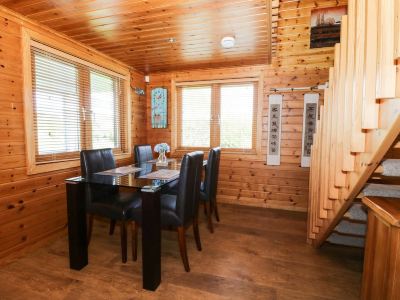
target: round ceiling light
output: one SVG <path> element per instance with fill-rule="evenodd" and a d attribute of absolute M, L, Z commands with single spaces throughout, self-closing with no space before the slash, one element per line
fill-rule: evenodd
<path fill-rule="evenodd" d="M 235 43 L 235 38 L 231 36 L 226 36 L 221 39 L 221 46 L 226 49 L 228 49 L 234 47 Z"/>

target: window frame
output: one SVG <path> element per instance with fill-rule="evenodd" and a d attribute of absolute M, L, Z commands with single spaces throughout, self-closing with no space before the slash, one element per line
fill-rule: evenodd
<path fill-rule="evenodd" d="M 254 94 L 253 117 L 254 127 L 253 139 L 252 141 L 253 145 L 251 149 L 222 148 L 224 154 L 236 156 L 239 155 L 250 155 L 256 157 L 261 157 L 262 114 L 263 86 L 263 77 L 262 73 L 259 73 L 255 76 L 224 79 L 189 81 L 173 81 L 172 86 L 172 91 L 173 97 L 172 102 L 172 130 L 171 151 L 173 155 L 181 155 L 186 152 L 198 150 L 207 151 L 211 148 L 220 145 L 220 127 L 215 122 L 211 122 L 210 142 L 210 147 L 182 147 L 180 143 L 181 135 L 181 107 L 180 109 L 181 101 L 181 88 L 187 86 L 211 86 L 212 90 L 211 101 L 212 105 L 211 110 L 211 117 L 220 111 L 220 85 L 233 85 L 243 83 L 254 83 L 256 86 Z"/>
<path fill-rule="evenodd" d="M 25 139 L 27 175 L 66 169 L 80 166 L 80 158 L 76 156 L 76 152 L 72 153 L 67 152 L 65 158 L 55 161 L 36 161 L 36 146 L 35 137 L 37 133 L 34 127 L 33 89 L 31 46 L 35 47 L 55 55 L 86 66 L 91 69 L 98 72 L 114 76 L 125 80 L 123 92 L 123 104 L 126 109 L 121 116 L 121 127 L 126 127 L 125 131 L 121 130 L 121 134 L 120 138 L 125 140 L 124 150 L 119 153 L 115 153 L 116 159 L 122 159 L 131 157 L 131 133 L 130 135 L 131 122 L 130 118 L 131 112 L 130 77 L 129 68 L 91 49 L 79 44 L 76 44 L 68 40 L 66 42 L 59 41 L 59 39 L 44 35 L 29 29 L 22 29 L 23 84 L 24 119 L 25 127 Z M 86 132 L 82 131 L 82 124 L 81 127 L 81 139 Z M 88 69 L 87 75 L 90 76 Z"/>

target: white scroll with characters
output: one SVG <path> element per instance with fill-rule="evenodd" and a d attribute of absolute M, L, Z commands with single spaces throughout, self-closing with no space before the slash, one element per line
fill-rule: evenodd
<path fill-rule="evenodd" d="M 301 163 L 301 167 L 310 167 L 311 151 L 311 147 L 313 143 L 313 136 L 315 132 L 317 123 L 318 115 L 318 110 L 319 94 L 315 93 L 309 93 L 304 95 L 303 123 L 302 142 L 302 150 Z"/>
<path fill-rule="evenodd" d="M 267 165 L 280 165 L 280 158 L 281 136 L 281 128 L 282 108 L 282 104 L 283 96 L 281 95 L 274 94 L 269 96 L 269 105 L 268 128 L 268 135 L 267 158 Z"/>

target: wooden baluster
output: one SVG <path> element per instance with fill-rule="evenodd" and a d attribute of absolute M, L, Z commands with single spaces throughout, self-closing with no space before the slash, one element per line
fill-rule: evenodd
<path fill-rule="evenodd" d="M 316 185 L 316 183 L 314 177 L 314 172 L 317 168 L 316 163 L 315 156 L 316 158 L 315 149 L 315 144 L 313 144 L 311 148 L 311 152 L 310 173 L 310 187 L 309 191 L 310 205 L 311 211 L 309 215 L 310 224 L 309 231 L 309 237 L 311 238 L 316 235 L 314 230 L 316 222 L 317 206 L 317 199 L 315 198 L 314 189 Z"/>
<path fill-rule="evenodd" d="M 317 132 L 316 134 L 318 142 L 317 145 L 318 152 L 317 153 L 317 164 L 318 168 L 316 176 L 315 175 L 316 181 L 316 200 L 318 204 L 319 212 L 317 222 L 317 226 L 323 225 L 322 224 L 319 219 L 325 219 L 329 216 L 323 206 L 323 202 L 321 198 L 321 188 L 322 170 L 322 166 L 324 163 L 321 148 L 324 142 L 324 137 L 322 133 L 325 121 L 323 117 L 324 105 L 320 105 L 320 119 L 317 125 Z M 319 232 L 319 227 L 318 230 Z"/>
<path fill-rule="evenodd" d="M 313 233 L 313 229 L 315 222 L 314 223 L 315 202 L 312 191 L 315 184 L 313 178 L 313 171 L 315 162 L 314 159 L 314 150 L 312 145 L 311 148 L 310 168 L 309 175 L 309 187 L 308 208 L 308 212 L 307 217 L 308 215 L 307 224 L 307 233 L 308 239 L 313 239 L 315 238 L 315 234 Z"/>
<path fill-rule="evenodd" d="M 331 120 L 331 130 L 330 149 L 329 178 L 329 190 L 328 197 L 331 199 L 338 199 L 339 196 L 338 189 L 335 185 L 335 179 L 336 171 L 335 167 L 336 163 L 336 154 L 337 146 L 336 148 L 337 132 L 337 123 L 339 119 L 338 112 L 337 97 L 338 99 L 338 91 L 339 73 L 338 75 L 340 60 L 340 45 L 339 43 L 335 45 L 334 75 L 331 82 L 332 84 L 333 94 L 331 99 L 332 105 L 331 109 L 332 113 Z"/>
<path fill-rule="evenodd" d="M 376 85 L 377 73 L 376 67 L 377 63 L 378 25 L 378 0 L 366 0 L 366 27 L 365 61 L 363 94 L 363 103 L 362 126 L 363 129 L 377 129 L 379 120 L 379 105 L 376 100 Z"/>
<path fill-rule="evenodd" d="M 399 59 L 400 57 L 400 0 L 394 0 L 394 12 L 395 16 L 394 31 L 394 59 Z"/>
<path fill-rule="evenodd" d="M 365 34 L 366 12 L 366 0 L 356 0 L 356 26 L 355 45 L 355 49 L 359 49 L 359 51 L 355 51 L 354 58 L 355 65 L 354 69 L 353 88 L 353 101 L 352 120 L 351 143 L 351 151 L 357 153 L 361 153 L 365 151 L 365 134 L 362 130 L 363 92 L 364 64 L 365 52 L 361 50 L 365 48 Z"/>
<path fill-rule="evenodd" d="M 353 92 L 354 63 L 355 47 L 355 23 L 356 19 L 355 12 L 356 0 L 349 0 L 348 5 L 348 30 L 347 38 L 348 36 L 347 48 L 347 60 L 346 73 L 345 88 L 344 111 L 343 143 L 343 161 L 342 170 L 348 172 L 354 170 L 354 160 L 355 156 L 351 151 L 351 136 L 352 126 L 353 104 L 352 100 Z"/>
<path fill-rule="evenodd" d="M 378 24 L 378 42 L 377 73 L 376 96 L 377 99 L 393 98 L 395 97 L 396 85 L 396 67 L 394 64 L 394 29 L 394 23 L 395 15 L 394 11 L 395 5 L 394 0 L 387 0 L 383 1 L 379 1 Z"/>
<path fill-rule="evenodd" d="M 394 6 L 395 19 L 394 30 L 394 59 L 399 61 L 400 57 L 400 0 L 393 0 L 395 1 Z M 396 76 L 396 87 L 395 94 L 398 99 L 400 96 L 400 76 Z M 400 65 L 395 66 L 397 70 L 397 74 L 400 74 Z"/>
<path fill-rule="evenodd" d="M 330 157 L 331 153 L 330 151 L 330 147 L 332 132 L 332 113 L 333 91 L 334 73 L 334 69 L 332 66 L 329 70 L 329 86 L 326 93 L 324 98 L 325 114 L 326 125 L 324 128 L 324 133 L 325 141 L 323 147 L 322 154 L 324 159 L 324 163 L 325 167 L 323 171 L 323 185 L 322 196 L 323 207 L 326 209 L 333 209 L 332 200 L 329 199 L 329 174 L 331 166 L 330 163 Z"/>
<path fill-rule="evenodd" d="M 336 138 L 336 150 L 335 173 L 335 185 L 338 187 L 345 187 L 346 183 L 346 174 L 343 170 L 343 135 L 344 123 L 343 119 L 344 115 L 344 106 L 346 73 L 347 53 L 347 26 L 348 28 L 347 20 L 348 22 L 347 16 L 342 16 L 341 32 L 340 55 L 340 60 L 338 74 L 339 74 L 338 81 L 338 92 L 336 100 L 337 101 Z"/>

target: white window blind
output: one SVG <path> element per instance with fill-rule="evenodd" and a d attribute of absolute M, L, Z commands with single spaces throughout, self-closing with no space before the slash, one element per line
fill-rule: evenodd
<path fill-rule="evenodd" d="M 79 151 L 84 149 L 113 148 L 115 152 L 124 152 L 128 146 L 126 137 L 127 127 L 125 114 L 126 106 L 124 100 L 124 80 L 118 77 L 95 70 L 87 66 L 67 59 L 32 46 L 31 50 L 32 60 L 33 117 L 36 149 L 35 156 L 37 162 L 43 162 L 56 161 L 75 158 L 79 157 Z"/>
<path fill-rule="evenodd" d="M 119 119 L 120 113 L 118 91 L 120 90 L 119 81 L 113 79 L 112 77 L 91 71 L 90 74 L 90 85 L 92 124 L 91 126 L 93 147 L 94 149 L 105 148 L 118 148 L 120 140 L 119 135 L 119 130 L 120 124 Z"/>
<path fill-rule="evenodd" d="M 238 83 L 218 83 L 207 85 L 184 86 L 178 87 L 178 148 L 206 148 L 220 146 L 223 148 L 240 151 L 247 151 L 255 149 L 256 124 L 255 115 L 255 111 L 257 100 L 257 82 L 240 82 Z"/>
<path fill-rule="evenodd" d="M 199 87 L 183 87 L 181 95 L 181 131 L 181 145 L 184 147 L 210 147 L 210 131 L 211 109 L 211 86 L 203 86 Z"/>

